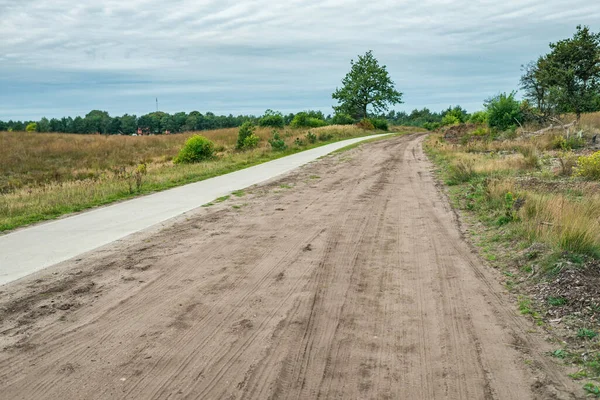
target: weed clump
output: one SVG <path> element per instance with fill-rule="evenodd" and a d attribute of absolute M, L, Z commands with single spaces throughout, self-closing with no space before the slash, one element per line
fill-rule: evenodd
<path fill-rule="evenodd" d="M 215 146 L 213 142 L 201 135 L 195 135 L 187 140 L 177 156 L 174 160 L 174 163 L 179 164 L 185 164 L 194 163 L 213 158 L 215 150 Z"/>

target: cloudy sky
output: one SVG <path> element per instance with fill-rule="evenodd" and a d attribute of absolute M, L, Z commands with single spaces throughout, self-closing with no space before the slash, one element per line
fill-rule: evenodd
<path fill-rule="evenodd" d="M 406 110 L 424 107 L 439 110 L 458 103 L 471 111 L 481 108 L 482 100 L 493 94 L 517 88 L 521 65 L 546 52 L 550 42 L 571 36 L 577 24 L 590 25 L 593 31 L 600 31 L 600 8 L 596 0 L 506 0 L 502 1 L 434 0 L 407 1 L 397 0 L 308 0 L 302 1 L 230 0 L 0 0 L 0 120 L 83 115 L 92 109 L 108 110 L 113 116 L 128 113 L 143 114 L 154 110 L 157 96 L 162 111 L 212 111 L 218 113 L 261 113 L 267 108 L 290 112 L 311 108 L 331 112 L 331 94 L 348 70 L 351 59 L 371 49 L 382 64 L 386 65 L 398 89 L 404 93 L 405 103 L 395 108 Z"/>

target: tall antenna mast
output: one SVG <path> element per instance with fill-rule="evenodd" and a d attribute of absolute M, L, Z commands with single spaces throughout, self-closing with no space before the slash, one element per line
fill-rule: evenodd
<path fill-rule="evenodd" d="M 156 109 L 157 113 L 159 109 L 158 102 L 158 98 L 156 98 Z"/>

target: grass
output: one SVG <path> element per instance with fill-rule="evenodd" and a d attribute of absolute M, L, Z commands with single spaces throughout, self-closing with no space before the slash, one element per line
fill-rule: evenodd
<path fill-rule="evenodd" d="M 272 136 L 272 129 L 258 128 L 255 133 L 262 139 L 258 148 L 243 152 L 236 151 L 237 129 L 227 129 L 199 132 L 214 141 L 217 151 L 217 159 L 196 164 L 174 165 L 172 160 L 184 143 L 193 133 L 187 134 L 144 137 L 0 132 L 0 187 L 0 232 L 45 220 L 53 219 L 63 215 L 206 179 L 245 168 L 312 148 L 345 139 L 364 136 L 374 133 L 362 130 L 354 126 L 329 126 L 310 130 L 316 134 L 329 139 L 314 144 L 294 145 L 294 139 L 306 136 L 307 130 L 297 129 L 280 130 L 281 135 L 289 146 L 285 151 L 273 152 L 266 140 Z M 135 180 L 135 171 L 143 164 L 144 175 Z"/>

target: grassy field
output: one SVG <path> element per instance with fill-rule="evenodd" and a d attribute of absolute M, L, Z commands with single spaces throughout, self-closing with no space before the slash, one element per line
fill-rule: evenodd
<path fill-rule="evenodd" d="M 214 141 L 217 149 L 217 159 L 196 164 L 174 165 L 172 160 L 184 143 L 193 133 L 188 134 L 144 137 L 0 132 L 0 177 L 0 231 L 5 231 L 36 222 L 55 218 L 65 214 L 209 178 L 331 142 L 375 133 L 362 130 L 354 126 L 329 126 L 310 130 L 319 138 L 316 144 L 309 144 L 305 139 L 308 130 L 296 129 L 287 129 L 279 131 L 288 145 L 287 151 L 273 152 L 266 140 L 272 136 L 272 129 L 260 128 L 255 133 L 262 139 L 258 148 L 243 152 L 235 151 L 238 129 L 226 129 L 200 132 L 202 135 Z M 146 164 L 146 173 L 137 180 L 135 172 L 140 164 Z M 296 139 L 304 141 L 299 144 Z"/>
<path fill-rule="evenodd" d="M 520 133 L 495 136 L 475 127 L 460 126 L 430 135 L 426 142 L 426 151 L 437 166 L 437 174 L 448 186 L 449 196 L 455 207 L 461 210 L 474 243 L 480 247 L 481 253 L 492 265 L 502 270 L 506 287 L 517 298 L 521 313 L 531 316 L 549 335 L 557 346 L 552 356 L 574 367 L 574 379 L 599 382 L 600 378 L 600 215 L 600 152 L 597 159 L 593 157 L 600 147 L 592 138 L 600 132 L 600 113 L 583 115 L 580 127 L 567 134 L 561 129 L 535 135 Z M 536 129 L 526 127 L 524 131 L 530 132 Z"/>

